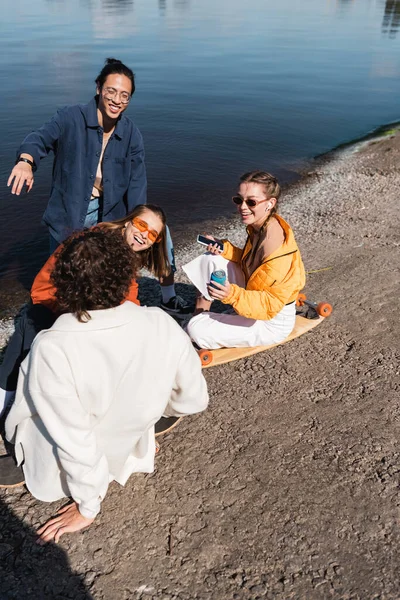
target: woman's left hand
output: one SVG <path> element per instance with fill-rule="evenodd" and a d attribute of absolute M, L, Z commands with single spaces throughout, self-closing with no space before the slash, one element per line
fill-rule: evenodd
<path fill-rule="evenodd" d="M 76 532 L 84 528 L 89 526 L 93 523 L 94 519 L 90 519 L 83 516 L 79 511 L 77 503 L 74 502 L 60 509 L 57 514 L 58 516 L 48 521 L 45 525 L 38 529 L 37 533 L 40 537 L 37 541 L 38 545 L 42 545 L 53 540 L 57 544 L 62 534 L 70 532 Z"/>
<path fill-rule="evenodd" d="M 207 287 L 210 297 L 216 300 L 222 300 L 228 297 L 230 293 L 231 289 L 231 284 L 227 281 L 223 284 L 218 283 L 214 281 L 212 286 L 210 283 Z"/>

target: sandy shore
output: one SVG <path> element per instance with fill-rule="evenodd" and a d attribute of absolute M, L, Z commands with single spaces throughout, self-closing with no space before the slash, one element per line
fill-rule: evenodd
<path fill-rule="evenodd" d="M 398 448 L 400 327 L 397 311 L 400 278 L 399 245 L 400 134 L 354 146 L 315 161 L 301 181 L 286 191 L 280 210 L 294 228 L 307 270 L 330 268 L 309 275 L 305 292 L 310 298 L 332 302 L 335 313 L 315 331 L 273 351 L 205 372 L 211 399 L 208 412 L 186 420 L 163 440 L 155 474 L 132 476 L 125 488 L 112 483 L 96 523 L 84 533 L 64 537 L 58 547 L 35 547 L 32 531 L 64 503 L 45 504 L 35 501 L 24 488 L 1 492 L 1 598 L 94 598 L 100 600 L 151 598 L 167 600 L 217 599 L 396 599 L 400 597 L 399 510 L 400 453 Z M 203 229 L 238 242 L 244 237 L 235 221 L 227 219 Z M 194 236 L 194 228 L 177 248 L 178 262 L 182 264 L 200 251 L 186 242 Z M 144 278 L 141 293 L 145 301 L 153 303 L 155 282 Z M 182 275 L 178 275 L 180 293 L 193 294 Z M 10 323 L 3 322 L 3 340 L 8 336 Z"/>

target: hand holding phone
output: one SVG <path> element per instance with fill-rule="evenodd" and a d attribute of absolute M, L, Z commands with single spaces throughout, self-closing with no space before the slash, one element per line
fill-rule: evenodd
<path fill-rule="evenodd" d="M 220 240 L 202 235 L 198 235 L 197 238 L 197 242 L 208 247 L 208 251 L 215 253 L 212 251 L 214 250 L 216 254 L 219 254 L 223 252 L 224 246 L 223 242 Z"/>

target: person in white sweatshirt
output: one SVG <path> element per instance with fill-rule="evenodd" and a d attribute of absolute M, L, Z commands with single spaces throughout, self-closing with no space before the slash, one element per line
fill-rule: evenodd
<path fill-rule="evenodd" d="M 204 411 L 208 404 L 208 393 L 199 358 L 188 337 L 172 318 L 157 308 L 140 307 L 128 301 L 123 301 L 136 270 L 134 254 L 120 236 L 114 232 L 95 228 L 68 238 L 59 256 L 52 274 L 58 303 L 64 312 L 50 329 L 40 332 L 35 339 L 30 353 L 21 366 L 15 403 L 6 419 L 6 436 L 15 446 L 15 458 L 22 467 L 27 488 L 38 500 L 51 502 L 69 495 L 73 500 L 38 531 L 40 543 L 59 540 L 64 533 L 77 531 L 90 525 L 98 513 L 110 482 L 114 480 L 123 485 L 133 472 L 153 472 L 155 451 L 154 425 L 163 416 L 182 416 Z"/>

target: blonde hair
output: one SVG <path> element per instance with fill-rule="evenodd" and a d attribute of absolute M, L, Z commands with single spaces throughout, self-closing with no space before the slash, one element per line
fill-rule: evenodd
<path fill-rule="evenodd" d="M 281 188 L 276 178 L 271 174 L 265 171 L 255 170 L 254 171 L 248 172 L 242 175 L 239 179 L 240 183 L 256 183 L 262 185 L 266 194 L 267 199 L 274 198 L 276 199 L 276 203 L 271 209 L 266 219 L 261 228 L 261 231 L 264 231 L 270 218 L 277 213 L 279 198 L 281 194 Z"/>
<path fill-rule="evenodd" d="M 146 211 L 150 211 L 159 217 L 162 223 L 162 230 L 159 235 L 160 241 L 156 242 L 147 249 L 136 253 L 140 263 L 140 268 L 145 268 L 158 278 L 162 278 L 168 276 L 171 271 L 171 266 L 168 257 L 166 242 L 166 217 L 164 212 L 161 207 L 151 204 L 142 204 L 137 206 L 128 214 L 124 217 L 111 222 L 105 222 L 98 225 L 110 230 L 115 230 L 119 229 L 123 233 L 126 223 L 133 220 L 136 217 L 142 216 Z"/>

